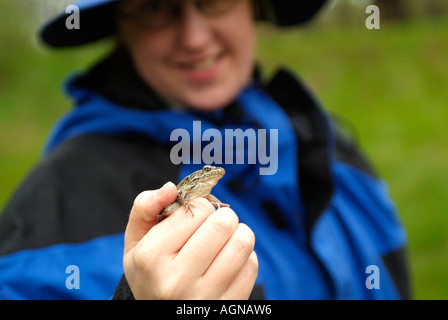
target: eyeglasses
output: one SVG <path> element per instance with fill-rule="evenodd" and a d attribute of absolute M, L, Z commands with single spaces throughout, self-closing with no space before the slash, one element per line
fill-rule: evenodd
<path fill-rule="evenodd" d="M 184 3 L 188 1 L 192 1 L 198 10 L 205 15 L 210 16 L 214 16 L 222 14 L 229 10 L 237 0 L 124 0 L 119 3 L 118 11 L 120 16 L 127 19 L 133 19 L 148 28 L 158 28 L 166 26 L 175 21 L 182 13 Z"/>

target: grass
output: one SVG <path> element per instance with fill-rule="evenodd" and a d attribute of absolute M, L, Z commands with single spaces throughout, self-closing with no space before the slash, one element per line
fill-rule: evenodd
<path fill-rule="evenodd" d="M 267 73 L 271 73 L 280 64 L 286 64 L 298 72 L 310 85 L 327 108 L 344 116 L 356 127 L 355 136 L 387 182 L 409 235 L 409 255 L 411 264 L 414 297 L 418 299 L 448 299 L 448 218 L 447 212 L 448 186 L 448 130 L 446 125 L 448 117 L 448 90 L 448 24 L 446 20 L 419 20 L 381 26 L 380 30 L 367 30 L 362 23 L 359 27 L 341 28 L 321 26 L 314 28 L 280 33 L 268 28 L 260 28 L 259 58 Z M 104 52 L 102 44 L 73 51 L 52 52 L 39 49 L 28 41 L 29 34 L 15 35 L 2 29 L 0 39 L 4 48 L 0 52 L 0 207 L 4 204 L 17 185 L 38 160 L 41 149 L 52 123 L 71 106 L 60 91 L 60 81 L 72 70 L 89 64 Z"/>

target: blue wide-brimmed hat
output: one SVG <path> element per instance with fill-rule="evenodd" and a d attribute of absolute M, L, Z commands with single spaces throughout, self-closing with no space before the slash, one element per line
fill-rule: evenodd
<path fill-rule="evenodd" d="M 79 0 L 73 3 L 79 8 L 80 22 L 80 29 L 70 29 L 66 27 L 66 20 L 73 13 L 64 11 L 45 23 L 40 33 L 42 40 L 48 45 L 54 47 L 67 47 L 76 46 L 96 41 L 107 36 L 114 34 L 116 30 L 115 21 L 115 3 L 120 0 Z M 293 26 L 302 24 L 308 21 L 313 17 L 327 0 L 260 0 L 259 19 L 271 22 L 279 26 Z"/>

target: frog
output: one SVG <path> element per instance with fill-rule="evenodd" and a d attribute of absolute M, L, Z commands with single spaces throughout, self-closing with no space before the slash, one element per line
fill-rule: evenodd
<path fill-rule="evenodd" d="M 177 194 L 176 201 L 166 206 L 162 212 L 158 215 L 157 219 L 159 223 L 176 211 L 180 206 L 185 205 L 186 209 L 186 213 L 191 212 L 192 216 L 194 216 L 193 211 L 190 209 L 194 206 L 189 202 L 198 197 L 205 197 L 211 204 L 219 209 L 221 207 L 231 207 L 227 204 L 223 203 L 217 198 L 210 193 L 212 189 L 225 174 L 225 168 L 209 165 L 205 165 L 203 168 L 192 173 L 183 179 L 177 186 Z"/>

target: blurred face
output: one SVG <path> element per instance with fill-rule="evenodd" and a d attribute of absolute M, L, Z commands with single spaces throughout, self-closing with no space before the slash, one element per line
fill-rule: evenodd
<path fill-rule="evenodd" d="M 166 0 L 129 0 L 120 2 L 118 24 L 120 37 L 130 53 L 138 73 L 145 82 L 170 102 L 183 105 L 199 110 L 216 110 L 231 102 L 244 86 L 249 82 L 253 70 L 255 55 L 255 28 L 251 0 L 198 0 L 194 1 Z"/>

